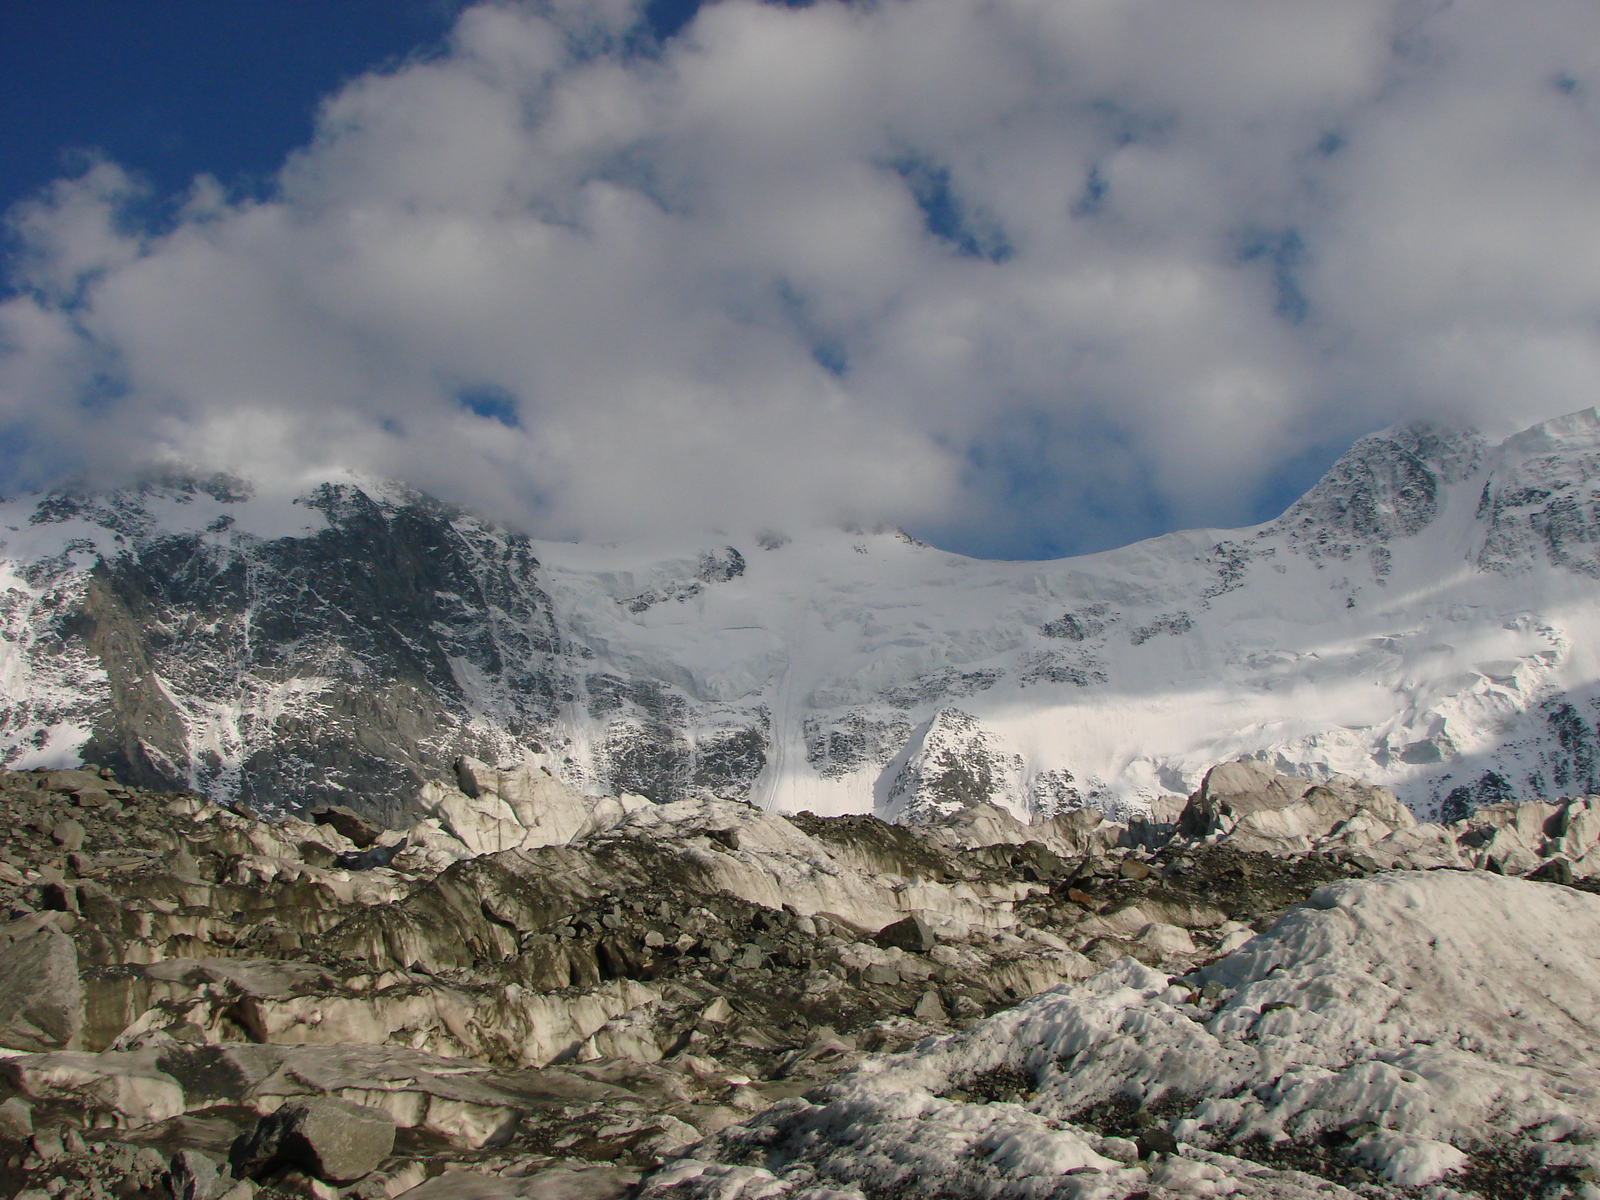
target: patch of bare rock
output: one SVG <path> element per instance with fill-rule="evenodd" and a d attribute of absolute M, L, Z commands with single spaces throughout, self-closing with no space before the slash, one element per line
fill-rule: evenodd
<path fill-rule="evenodd" d="M 1176 978 L 1232 953 L 1322 885 L 1396 869 L 1482 870 L 1589 888 L 1600 871 L 1600 798 L 1484 807 L 1455 826 L 1419 825 L 1388 791 L 1341 778 L 1315 783 L 1242 762 L 1215 768 L 1194 797 L 1125 826 L 1086 809 L 1031 826 L 990 808 L 931 825 L 891 826 L 871 817 L 778 816 L 737 802 L 582 797 L 534 767 L 493 768 L 463 759 L 454 786 L 429 789 L 424 818 L 405 831 L 378 829 L 347 808 L 270 820 L 187 793 L 146 792 L 95 769 L 0 772 L 0 1195 L 73 1200 L 169 1196 L 192 1200 L 270 1196 L 612 1200 L 707 1138 L 840 1077 L 872 1056 L 953 1034 L 1038 994 L 1128 960 Z"/>

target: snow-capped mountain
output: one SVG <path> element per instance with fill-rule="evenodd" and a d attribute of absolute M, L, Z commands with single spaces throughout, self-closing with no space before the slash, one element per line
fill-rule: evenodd
<path fill-rule="evenodd" d="M 677 545 L 580 545 L 532 541 L 397 485 L 348 475 L 289 496 L 226 477 L 166 477 L 108 494 L 67 491 L 0 504 L 4 589 L 0 620 L 0 747 L 9 766 L 105 761 L 138 781 L 179 782 L 272 809 L 336 799 L 397 820 L 425 779 L 446 774 L 456 754 L 536 760 L 591 792 L 732 796 L 783 809 L 912 817 L 984 801 L 1043 815 L 1086 803 L 1137 809 L 1163 793 L 1189 792 L 1212 763 L 1249 756 L 1298 773 L 1347 773 L 1390 785 L 1422 815 L 1493 799 L 1595 792 L 1600 670 L 1600 413 L 1590 410 L 1538 425 L 1494 446 L 1476 431 L 1410 425 L 1363 438 L 1282 518 L 1253 529 L 1179 532 L 1106 553 L 1048 562 L 981 562 L 925 546 L 897 531 L 726 530 Z"/>

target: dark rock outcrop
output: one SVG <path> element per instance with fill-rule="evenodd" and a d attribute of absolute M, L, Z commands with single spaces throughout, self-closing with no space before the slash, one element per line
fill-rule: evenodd
<path fill-rule="evenodd" d="M 394 1150 L 395 1124 L 389 1112 L 335 1098 L 322 1098 L 292 1101 L 260 1119 L 248 1135 L 242 1135 L 230 1150 L 230 1165 L 235 1177 L 264 1179 L 288 1170 L 298 1170 L 329 1183 L 353 1183 L 371 1173 Z"/>

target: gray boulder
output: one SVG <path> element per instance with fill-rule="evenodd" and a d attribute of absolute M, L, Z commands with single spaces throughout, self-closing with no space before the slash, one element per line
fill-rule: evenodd
<path fill-rule="evenodd" d="M 330 805 L 313 809 L 311 813 L 312 820 L 319 825 L 326 825 L 346 838 L 359 849 L 365 849 L 373 845 L 383 832 L 380 827 L 344 805 Z"/>
<path fill-rule="evenodd" d="M 33 1132 L 32 1112 L 28 1104 L 19 1097 L 13 1096 L 0 1105 L 0 1136 L 15 1141 L 26 1140 Z"/>
<path fill-rule="evenodd" d="M 40 781 L 47 789 L 64 792 L 103 791 L 107 786 L 106 780 L 95 771 L 75 769 L 62 769 L 44 772 Z"/>
<path fill-rule="evenodd" d="M 232 1186 L 232 1182 L 219 1175 L 216 1163 L 205 1155 L 193 1150 L 181 1150 L 170 1161 L 169 1176 L 170 1191 L 175 1200 L 215 1200 Z"/>
<path fill-rule="evenodd" d="M 938 940 L 929 924 L 920 916 L 912 915 L 878 930 L 874 938 L 875 943 L 882 948 L 896 947 L 913 953 L 926 954 L 936 946 Z"/>
<path fill-rule="evenodd" d="M 36 1052 L 58 1049 L 75 1049 L 82 1022 L 82 992 L 75 943 L 47 920 L 35 917 L 14 923 L 0 933 L 0 939 L 8 943 L 0 947 L 0 1047 Z"/>
<path fill-rule="evenodd" d="M 1366 846 L 1417 825 L 1416 819 L 1389 788 L 1369 785 L 1347 776 L 1335 775 L 1321 783 L 1279 774 L 1258 762 L 1240 761 L 1213 767 L 1186 806 L 1179 820 L 1179 833 L 1189 837 L 1218 837 L 1236 849 L 1277 854 L 1302 854 L 1312 849 L 1335 850 Z"/>
<path fill-rule="evenodd" d="M 262 1179 L 294 1168 L 329 1183 L 352 1183 L 373 1171 L 393 1150 L 396 1126 L 389 1112 L 330 1097 L 287 1102 L 275 1112 L 261 1118 L 251 1132 L 239 1136 L 229 1153 L 234 1177 Z"/>
<path fill-rule="evenodd" d="M 1254 761 L 1243 760 L 1217 765 L 1209 771 L 1179 817 L 1179 831 L 1186 836 L 1205 836 L 1214 832 L 1221 826 L 1262 810 L 1281 810 L 1299 800 L 1314 784 L 1309 780 L 1279 775 L 1268 767 Z"/>
<path fill-rule="evenodd" d="M 86 834 L 84 826 L 76 820 L 67 819 L 54 826 L 50 832 L 51 839 L 66 851 L 72 852 L 82 848 Z"/>

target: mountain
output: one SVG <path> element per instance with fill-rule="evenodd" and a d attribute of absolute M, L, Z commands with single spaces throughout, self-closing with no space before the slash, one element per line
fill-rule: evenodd
<path fill-rule="evenodd" d="M 394 825 L 413 813 L 423 784 L 447 778 L 456 755 L 539 764 L 588 793 L 747 799 L 771 808 L 915 819 L 987 802 L 1039 817 L 1089 804 L 1129 813 L 1193 789 L 1211 763 L 1247 757 L 1312 778 L 1348 773 L 1391 787 L 1420 815 L 1458 816 L 1483 802 L 1598 791 L 1595 717 L 1600 704 L 1600 413 L 1592 409 L 1535 426 L 1496 445 L 1472 429 L 1410 424 L 1363 438 L 1282 518 L 1249 529 L 1180 532 L 1100 554 L 1048 562 L 986 562 L 939 551 L 894 530 L 726 530 L 674 544 L 585 545 L 534 541 L 399 485 L 346 474 L 293 494 L 229 477 L 160 476 L 112 493 L 73 488 L 1 503 L 0 750 L 13 769 L 100 762 L 142 786 L 187 786 L 271 811 L 339 801 Z"/>

